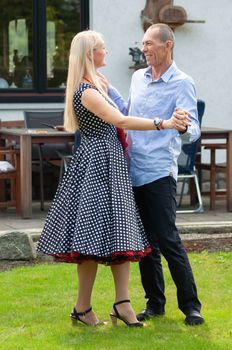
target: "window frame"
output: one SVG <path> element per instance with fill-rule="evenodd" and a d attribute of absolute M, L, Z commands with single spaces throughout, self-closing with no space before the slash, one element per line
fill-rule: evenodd
<path fill-rule="evenodd" d="M 35 88 L 29 89 L 21 89 L 17 90 L 3 89 L 0 90 L 0 103 L 18 103 L 33 102 L 37 103 L 44 102 L 50 103 L 57 102 L 64 102 L 64 89 L 58 88 L 47 88 L 47 56 L 46 44 L 47 40 L 46 25 L 46 0 L 33 0 L 32 4 L 33 8 L 33 42 L 34 40 L 33 49 L 33 59 L 34 69 L 34 84 Z M 80 26 L 81 30 L 89 29 L 89 0 L 80 0 Z"/>

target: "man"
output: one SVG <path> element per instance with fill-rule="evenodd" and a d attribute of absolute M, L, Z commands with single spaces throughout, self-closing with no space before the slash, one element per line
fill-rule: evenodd
<path fill-rule="evenodd" d="M 128 149 L 130 168 L 130 173 L 134 189 L 135 197 L 149 241 L 154 247 L 152 253 L 142 260 L 140 264 L 141 278 L 147 300 L 146 308 L 137 316 L 140 321 L 164 314 L 166 301 L 164 293 L 164 282 L 160 251 L 166 259 L 173 279 L 177 288 L 178 307 L 186 315 L 185 323 L 189 325 L 202 324 L 204 320 L 200 313 L 201 305 L 197 295 L 197 291 L 191 267 L 185 250 L 180 239 L 175 223 L 176 217 L 176 184 L 178 169 L 177 160 L 181 150 L 181 137 L 193 142 L 199 138 L 200 132 L 197 114 L 197 102 L 193 79 L 178 69 L 172 58 L 174 43 L 174 35 L 171 29 L 165 24 L 156 24 L 149 27 L 143 38 L 143 50 L 148 68 L 138 70 L 133 74 L 130 91 L 130 95 L 127 105 L 115 88 L 109 85 L 108 94 L 124 114 L 143 116 L 152 118 L 156 115 L 155 123 L 160 131 L 128 131 Z M 191 125 L 184 130 L 180 127 L 175 130 L 162 130 L 162 120 L 170 117 L 173 110 L 178 107 L 190 113 Z"/>

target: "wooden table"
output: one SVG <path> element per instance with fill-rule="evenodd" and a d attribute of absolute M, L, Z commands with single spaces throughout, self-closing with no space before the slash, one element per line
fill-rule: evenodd
<path fill-rule="evenodd" d="M 21 186 L 20 190 L 21 194 L 21 214 L 22 218 L 32 218 L 32 156 L 31 154 L 32 144 L 47 143 L 61 143 L 74 142 L 74 135 L 75 134 L 63 131 L 58 131 L 51 129 L 42 129 L 40 134 L 38 130 L 33 129 L 5 128 L 0 128 L 0 139 L 4 141 L 14 142 L 20 145 L 20 182 Z"/>
<path fill-rule="evenodd" d="M 201 130 L 201 137 L 202 141 L 204 139 L 210 140 L 211 144 L 213 139 L 214 140 L 225 140 L 226 146 L 226 159 L 227 167 L 226 171 L 227 191 L 226 195 L 227 197 L 227 210 L 231 212 L 232 210 L 232 129 L 225 129 L 206 127 L 202 127 Z"/>

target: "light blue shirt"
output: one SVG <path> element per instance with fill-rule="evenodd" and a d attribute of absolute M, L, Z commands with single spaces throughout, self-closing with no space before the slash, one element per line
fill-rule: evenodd
<path fill-rule="evenodd" d="M 177 160 L 181 150 L 181 138 L 192 142 L 197 140 L 200 136 L 200 131 L 197 112 L 197 102 L 194 82 L 192 78 L 178 69 L 174 61 L 166 72 L 157 80 L 152 80 L 151 67 L 138 70 L 133 74 L 131 84 L 128 102 L 125 102 L 122 97 L 116 89 L 110 85 L 108 91 L 109 95 L 118 107 L 121 112 L 126 115 L 145 117 L 151 119 L 158 117 L 169 120 L 176 106 L 190 113 L 191 124 L 186 133 L 182 135 L 177 131 L 172 129 L 148 131 L 128 131 L 128 142 L 129 170 L 133 186 L 141 186 L 159 179 L 166 176 L 172 176 L 177 180 L 178 169 Z"/>

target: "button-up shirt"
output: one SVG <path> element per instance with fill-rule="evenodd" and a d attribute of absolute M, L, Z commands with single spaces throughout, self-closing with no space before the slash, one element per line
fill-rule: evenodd
<path fill-rule="evenodd" d="M 126 115 L 130 115 L 152 119 L 159 117 L 162 119 L 170 119 L 176 106 L 190 113 L 191 123 L 186 133 L 182 135 L 176 130 L 172 129 L 144 131 L 140 131 L 128 130 L 128 140 L 129 170 L 133 186 L 141 186 L 166 176 L 172 176 L 177 180 L 178 168 L 177 162 L 181 149 L 181 137 L 191 142 L 196 141 L 200 135 L 200 131 L 197 112 L 197 102 L 194 82 L 192 78 L 178 69 L 174 61 L 166 72 L 157 80 L 152 79 L 151 67 L 138 70 L 133 74 L 131 84 L 129 98 L 126 103 L 116 89 L 110 85 L 108 94 L 118 107 L 120 111 Z"/>

